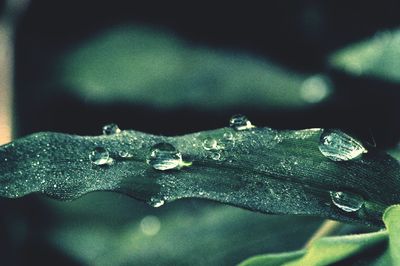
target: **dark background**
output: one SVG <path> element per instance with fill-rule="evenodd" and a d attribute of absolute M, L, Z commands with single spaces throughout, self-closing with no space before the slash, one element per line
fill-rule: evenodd
<path fill-rule="evenodd" d="M 374 1 L 270 1 L 266 3 L 241 4 L 206 2 L 181 3 L 177 2 L 162 3 L 158 2 L 139 3 L 128 1 L 35 1 L 27 11 L 18 28 L 16 43 L 16 77 L 18 108 L 19 134 L 24 135 L 32 132 L 48 130 L 84 134 L 97 134 L 102 124 L 112 121 L 126 127 L 153 133 L 173 135 L 225 126 L 228 118 L 235 113 L 244 113 L 257 124 L 279 128 L 336 127 L 352 129 L 361 132 L 372 130 L 378 143 L 384 146 L 395 144 L 399 135 L 399 126 L 394 126 L 397 103 L 391 84 L 374 80 L 357 79 L 332 70 L 327 63 L 327 57 L 334 51 L 351 43 L 371 36 L 378 31 L 393 28 L 399 24 L 398 12 L 400 5 L 398 1 L 383 1 L 378 3 Z M 53 60 L 70 48 L 106 29 L 123 23 L 145 25 L 175 33 L 180 38 L 195 45 L 200 45 L 216 50 L 226 50 L 247 53 L 270 61 L 291 70 L 305 74 L 326 73 L 333 78 L 336 91 L 335 98 L 329 105 L 301 109 L 294 111 L 257 108 L 247 104 L 216 111 L 207 109 L 159 110 L 143 105 L 136 106 L 110 103 L 102 106 L 69 95 L 65 88 L 48 84 L 49 76 L 56 66 Z M 51 97 L 41 94 L 41 88 L 50 86 L 53 92 Z"/>

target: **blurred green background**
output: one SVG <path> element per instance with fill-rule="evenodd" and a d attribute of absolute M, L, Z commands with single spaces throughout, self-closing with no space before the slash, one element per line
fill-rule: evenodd
<path fill-rule="evenodd" d="M 339 127 L 350 131 L 366 141 L 376 140 L 378 150 L 393 147 L 399 140 L 400 60 L 399 1 L 307 1 L 270 1 L 264 4 L 201 1 L 185 3 L 176 2 L 94 1 L 47 1 L 31 1 L 17 23 L 15 37 L 15 102 L 17 135 L 22 136 L 39 131 L 53 131 L 85 135 L 99 135 L 104 124 L 114 122 L 122 129 L 133 129 L 155 134 L 175 135 L 227 126 L 230 115 L 245 113 L 255 125 L 280 128 Z M 294 250 L 302 247 L 323 220 L 313 217 L 270 216 L 202 200 L 182 200 L 156 209 L 119 194 L 103 192 L 89 194 L 74 202 L 58 202 L 36 195 L 14 200 L 0 199 L 1 265 L 215 265 L 232 265 L 254 254 Z M 339 233 L 364 231 L 369 229 L 346 225 Z"/>

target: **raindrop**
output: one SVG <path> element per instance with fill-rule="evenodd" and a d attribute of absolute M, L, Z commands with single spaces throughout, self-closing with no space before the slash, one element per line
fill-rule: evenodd
<path fill-rule="evenodd" d="M 238 114 L 240 115 L 236 115 L 232 116 L 229 122 L 229 126 L 234 129 L 239 131 L 248 129 L 256 127 L 247 119 L 247 117 L 243 115 Z"/>
<path fill-rule="evenodd" d="M 157 208 L 163 206 L 165 202 L 165 201 L 161 199 L 151 198 L 151 200 L 147 203 L 153 207 Z"/>
<path fill-rule="evenodd" d="M 151 148 L 149 157 L 147 158 L 146 162 L 154 168 L 154 169 L 163 171 L 173 169 L 179 169 L 184 166 L 188 166 L 192 164 L 183 161 L 181 153 L 172 145 L 168 143 L 158 143 Z"/>
<path fill-rule="evenodd" d="M 101 166 L 102 165 L 109 165 L 113 163 L 113 159 L 111 157 L 110 159 L 109 152 L 104 148 L 100 147 L 96 147 L 93 151 L 90 152 L 89 157 L 89 158 L 93 164 Z"/>
<path fill-rule="evenodd" d="M 209 137 L 207 138 L 203 141 L 202 145 L 205 150 L 215 150 L 219 148 L 218 145 L 218 143 L 216 139 Z"/>
<path fill-rule="evenodd" d="M 230 132 L 226 132 L 223 134 L 223 138 L 230 141 L 233 140 L 233 134 Z"/>
<path fill-rule="evenodd" d="M 133 155 L 127 151 L 121 150 L 123 151 L 119 151 L 118 154 L 121 158 L 129 158 L 133 157 Z"/>
<path fill-rule="evenodd" d="M 347 212 L 353 212 L 357 211 L 362 207 L 364 203 L 364 199 L 360 196 L 352 193 L 337 191 L 331 191 L 330 194 L 332 202 L 339 208 Z"/>
<path fill-rule="evenodd" d="M 211 159 L 216 160 L 217 160 L 217 161 L 221 159 L 221 154 L 218 152 L 214 152 L 210 155 Z"/>
<path fill-rule="evenodd" d="M 339 130 L 333 129 L 326 130 L 324 129 L 321 135 L 320 140 L 319 149 L 324 156 L 334 161 L 345 161 L 354 159 L 358 157 L 364 153 L 368 152 L 361 142 L 353 138 L 347 134 Z"/>
<path fill-rule="evenodd" d="M 104 128 L 102 130 L 104 135 L 108 135 L 117 134 L 121 132 L 120 128 L 116 124 L 112 123 L 110 124 L 108 124 L 102 127 Z"/>

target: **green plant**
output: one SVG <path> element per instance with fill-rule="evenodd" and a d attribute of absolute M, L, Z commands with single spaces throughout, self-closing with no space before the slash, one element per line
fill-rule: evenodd
<path fill-rule="evenodd" d="M 337 264 L 382 265 L 399 264 L 398 242 L 399 202 L 399 161 L 386 153 L 356 139 L 343 131 L 326 129 L 278 130 L 265 127 L 254 127 L 243 117 L 234 117 L 229 127 L 174 137 L 157 136 L 130 130 L 121 131 L 114 125 L 107 127 L 103 136 L 84 137 L 59 133 L 36 133 L 0 147 L 0 197 L 15 198 L 36 192 L 43 193 L 55 199 L 72 200 L 92 191 L 115 191 L 128 195 L 156 207 L 181 198 L 203 198 L 269 214 L 312 215 L 348 223 L 358 223 L 377 230 L 386 226 L 386 230 L 366 234 L 330 237 L 313 241 L 307 249 L 285 253 L 258 256 L 245 261 L 241 265 L 316 265 Z M 157 105 L 177 105 L 185 101 L 184 92 L 167 94 L 162 100 L 156 97 L 164 92 L 153 86 L 143 96 L 140 90 L 127 94 L 127 88 L 133 84 L 139 87 L 151 84 L 148 79 L 158 84 L 173 72 L 179 73 L 164 86 L 184 88 L 180 73 L 179 58 L 191 55 L 196 71 L 206 75 L 214 71 L 226 82 L 224 89 L 213 102 L 205 94 L 200 97 L 209 108 L 217 108 L 232 102 L 251 100 L 260 106 L 268 102 L 276 104 L 281 100 L 290 108 L 306 105 L 305 101 L 298 101 L 298 97 L 283 100 L 278 97 L 269 100 L 261 97 L 265 91 L 263 86 L 269 82 L 276 83 L 269 92 L 276 96 L 282 83 L 293 95 L 304 77 L 298 76 L 289 78 L 287 73 L 263 63 L 247 61 L 248 57 L 231 59 L 221 54 L 210 55 L 201 49 L 193 51 L 177 41 L 164 42 L 160 47 L 151 33 L 124 28 L 117 30 L 133 37 L 142 35 L 144 55 L 134 77 L 128 72 L 121 71 L 120 66 L 131 66 L 130 60 L 124 61 L 127 40 L 110 37 L 117 43 L 102 42 L 91 44 L 89 52 L 84 49 L 65 64 L 67 69 L 62 69 L 62 80 L 78 93 L 98 101 L 111 98 L 119 100 L 132 97 L 131 102 L 140 97 Z M 398 81 L 398 73 L 390 68 L 400 62 L 391 60 L 398 57 L 398 32 L 393 32 L 391 37 L 381 36 L 331 56 L 331 65 L 352 75 L 377 77 L 383 80 Z M 109 69 L 89 60 L 85 66 L 86 54 L 95 51 L 112 50 L 108 45 L 120 47 L 114 56 L 119 60 L 110 60 L 107 66 L 117 63 L 115 75 L 120 75 L 116 81 L 103 78 Z M 171 58 L 172 64 L 155 63 L 158 76 L 150 77 L 139 71 L 155 66 L 147 62 L 146 52 L 151 53 L 155 50 Z M 238 90 L 236 94 L 230 92 L 238 85 L 245 87 L 251 84 L 258 93 L 253 98 Z M 117 86 L 119 91 L 108 92 L 100 89 L 105 83 L 107 87 Z M 208 70 L 202 61 L 207 55 L 212 63 Z M 322 77 L 318 76 L 311 80 L 321 82 Z M 326 143 L 326 135 L 334 138 Z M 257 76 L 264 76 L 253 85 Z M 228 93 L 232 98 L 222 100 Z M 229 65 L 229 71 L 224 70 Z"/>

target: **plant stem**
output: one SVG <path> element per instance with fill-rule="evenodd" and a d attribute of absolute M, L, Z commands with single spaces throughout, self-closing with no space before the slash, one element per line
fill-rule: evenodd
<path fill-rule="evenodd" d="M 336 231 L 342 226 L 342 223 L 332 220 L 325 220 L 321 225 L 314 233 L 304 246 L 304 248 L 306 248 L 310 247 L 313 242 L 323 237 L 331 235 Z"/>
<path fill-rule="evenodd" d="M 20 16 L 26 8 L 30 0 L 16 1 L 11 0 L 6 1 L 3 13 L 0 18 L 0 108 L 0 145 L 10 142 L 13 136 L 14 115 L 13 100 L 14 58 L 14 41 L 16 25 Z"/>

